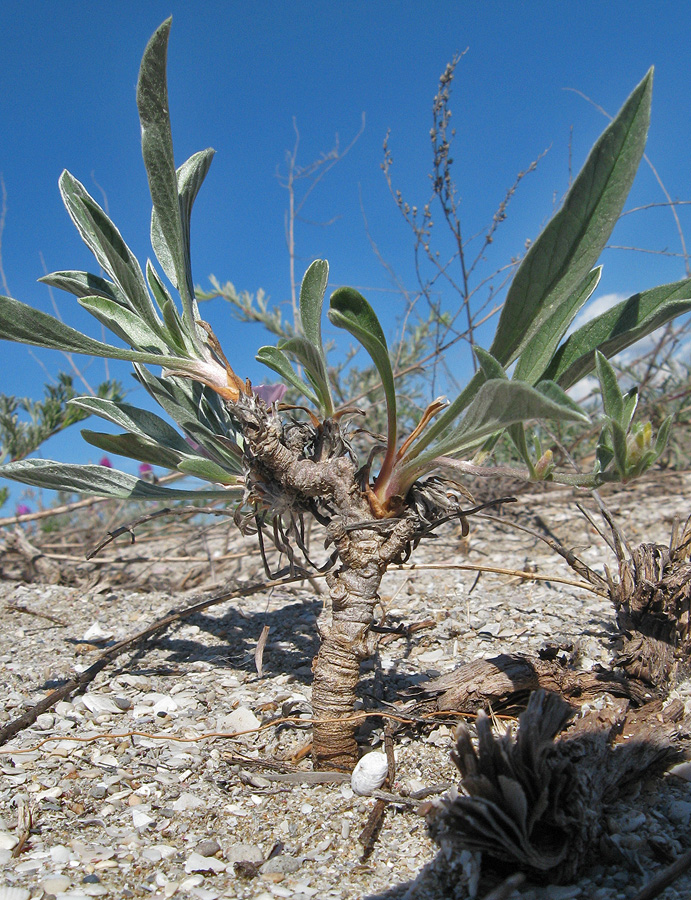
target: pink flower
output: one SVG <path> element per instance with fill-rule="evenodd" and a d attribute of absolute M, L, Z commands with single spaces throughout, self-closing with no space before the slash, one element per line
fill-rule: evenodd
<path fill-rule="evenodd" d="M 15 515 L 20 516 L 27 515 L 31 513 L 31 508 L 24 504 L 19 504 L 16 508 Z"/>
<path fill-rule="evenodd" d="M 112 464 L 108 457 L 104 456 L 99 462 L 100 466 L 108 468 L 112 468 Z"/>
<path fill-rule="evenodd" d="M 143 463 L 139 465 L 138 469 L 140 476 L 148 476 L 152 474 L 153 470 L 151 464 Z"/>
<path fill-rule="evenodd" d="M 268 405 L 281 400 L 287 391 L 287 386 L 283 384 L 279 384 L 253 386 L 253 392 Z"/>

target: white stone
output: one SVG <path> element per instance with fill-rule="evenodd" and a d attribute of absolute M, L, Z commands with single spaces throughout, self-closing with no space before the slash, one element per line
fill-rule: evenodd
<path fill-rule="evenodd" d="M 112 631 L 104 627 L 97 621 L 95 621 L 84 634 L 82 639 L 89 642 L 96 643 L 110 639 L 113 635 Z"/>
<path fill-rule="evenodd" d="M 261 724 L 259 720 L 249 708 L 243 707 L 239 707 L 222 719 L 221 726 L 222 730 L 230 732 L 249 732 L 258 729 Z"/>
<path fill-rule="evenodd" d="M 179 811 L 191 810 L 205 806 L 205 801 L 199 797 L 188 792 L 183 792 L 171 805 L 172 809 Z"/>
<path fill-rule="evenodd" d="M 382 786 L 388 774 L 388 761 L 385 754 L 378 752 L 371 752 L 362 757 L 353 771 L 351 778 L 351 786 L 354 793 L 363 796 L 368 795 Z"/>
<path fill-rule="evenodd" d="M 71 880 L 68 876 L 62 875 L 53 875 L 45 878 L 41 881 L 41 886 L 43 890 L 50 894 L 56 894 L 67 891 L 71 884 Z"/>
<path fill-rule="evenodd" d="M 0 849 L 8 850 L 12 850 L 18 843 L 18 838 L 14 835 L 8 832 L 0 832 Z"/>
<path fill-rule="evenodd" d="M 185 873 L 189 873 L 210 871 L 215 872 L 224 872 L 227 867 L 226 863 L 213 857 L 205 857 L 196 852 L 192 852 L 187 859 L 185 863 Z"/>
<path fill-rule="evenodd" d="M 687 781 L 691 781 L 691 762 L 688 761 L 677 764 L 669 769 L 669 774 L 683 779 Z"/>
<path fill-rule="evenodd" d="M 132 808 L 132 818 L 135 829 L 143 829 L 155 823 L 156 820 L 152 817 L 144 810 L 143 810 L 138 807 Z"/>
<path fill-rule="evenodd" d="M 83 698 L 84 705 L 94 714 L 119 714 L 123 712 L 111 697 L 95 693 L 86 693 Z"/>

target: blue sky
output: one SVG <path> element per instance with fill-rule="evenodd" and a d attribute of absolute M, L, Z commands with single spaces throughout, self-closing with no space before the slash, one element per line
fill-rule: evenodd
<path fill-rule="evenodd" d="M 177 162 L 210 145 L 218 152 L 195 208 L 192 234 L 195 281 L 205 287 L 210 273 L 252 292 L 261 287 L 278 304 L 289 297 L 288 258 L 283 228 L 287 197 L 275 175 L 294 141 L 293 116 L 301 134 L 299 161 L 305 165 L 332 147 L 335 133 L 346 146 L 366 115 L 365 132 L 343 162 L 313 192 L 304 215 L 315 223 L 336 219 L 328 228 L 299 222 L 297 233 L 298 270 L 318 256 L 329 258 L 333 285 L 352 284 L 364 291 L 393 333 L 404 307 L 387 274 L 371 251 L 363 221 L 364 208 L 373 240 L 407 286 L 415 287 L 411 235 L 394 206 L 380 168 L 383 138 L 390 129 L 395 181 L 407 199 L 422 206 L 429 193 L 431 103 L 441 72 L 455 52 L 467 50 L 457 69 L 452 104 L 457 132 L 454 155 L 466 235 L 485 227 L 517 173 L 547 149 L 537 171 L 523 181 L 487 261 L 486 273 L 522 251 L 526 238 L 535 237 L 568 185 L 569 141 L 575 171 L 607 122 L 570 88 L 576 88 L 614 114 L 651 64 L 656 67 L 649 155 L 673 198 L 690 199 L 691 89 L 688 42 L 691 8 L 680 3 L 604 2 L 308 2 L 120 2 L 102 3 L 4 0 L 0 7 L 0 32 L 5 36 L 0 73 L 0 170 L 8 197 L 1 256 L 9 290 L 17 298 L 52 312 L 50 292 L 36 281 L 46 270 L 95 268 L 62 206 L 56 180 L 66 167 L 101 201 L 105 191 L 111 216 L 140 260 L 149 256 L 149 198 L 141 157 L 134 94 L 139 61 L 150 34 L 172 12 L 173 24 L 169 53 L 169 89 Z M 599 294 L 632 292 L 685 275 L 680 258 L 608 251 Z M 38 397 L 45 379 L 67 364 L 58 354 L 2 343 L 0 391 Z M 265 338 L 258 327 L 237 326 L 221 301 L 204 307 L 238 373 L 256 382 L 265 377 L 252 356 Z M 680 252 L 679 240 L 669 211 L 658 209 L 628 215 L 615 232 L 613 243 Z M 44 446 L 44 455 L 87 461 L 99 453 L 80 442 L 77 430 Z M 642 167 L 628 207 L 665 200 L 650 171 Z M 62 318 L 72 325 L 91 327 L 71 296 L 54 293 Z M 93 362 L 87 376 L 96 383 L 104 376 L 103 362 Z M 461 376 L 468 365 L 460 356 L 451 363 Z M 127 368 L 109 370 L 127 381 Z"/>

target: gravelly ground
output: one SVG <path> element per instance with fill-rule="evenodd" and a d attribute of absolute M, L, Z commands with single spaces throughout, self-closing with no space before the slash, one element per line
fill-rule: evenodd
<path fill-rule="evenodd" d="M 309 762 L 295 762 L 309 741 L 309 728 L 290 723 L 255 729 L 282 715 L 309 717 L 311 662 L 316 649 L 314 622 L 320 601 L 311 584 L 280 588 L 213 606 L 105 667 L 83 695 L 62 702 L 5 746 L 0 761 L 0 896 L 5 900 L 96 897 L 305 898 L 416 900 L 449 896 L 436 881 L 433 844 L 426 835 L 424 821 L 411 806 L 389 807 L 373 854 L 363 863 L 358 838 L 375 800 L 354 795 L 348 783 L 308 784 L 272 780 L 276 759 L 309 771 Z M 403 689 L 474 658 L 537 650 L 546 642 L 572 644 L 584 668 L 606 660 L 613 615 L 605 600 L 571 585 L 489 574 L 459 569 L 421 569 L 389 572 L 381 594 L 391 622 L 434 621 L 410 639 L 390 641 L 363 674 L 361 708 L 394 701 Z M 131 591 L 101 569 L 98 576 L 69 585 L 0 581 L 0 664 L 3 685 L 0 724 L 16 717 L 65 677 L 90 665 L 108 643 L 128 636 L 200 594 Z M 690 845 L 691 783 L 668 775 L 610 813 L 608 824 L 617 852 L 607 866 L 600 864 L 575 886 L 523 887 L 514 897 L 556 900 L 632 898 L 655 871 Z M 531 566 L 540 574 L 575 577 L 547 547 L 530 536 L 487 521 L 476 521 L 468 542 L 452 527 L 413 558 L 425 564 L 476 564 L 520 568 Z M 690 512 L 691 475 L 659 475 L 611 493 L 606 500 L 632 541 L 668 541 L 674 515 L 685 519 Z M 533 528 L 545 524 L 594 568 L 611 561 L 599 538 L 578 514 L 570 491 L 522 495 L 506 514 Z M 453 730 L 443 724 L 433 730 L 401 732 L 396 736 L 397 780 L 392 790 L 404 794 L 456 779 L 449 755 Z M 258 571 L 251 543 L 238 540 L 232 569 L 217 567 L 216 581 L 252 579 Z M 255 671 L 254 650 L 263 626 L 271 626 L 260 679 Z M 362 730 L 362 743 L 376 746 L 381 739 L 381 720 L 372 719 Z M 691 896 L 691 877 L 660 894 L 666 900 Z M 34 825 L 20 853 L 22 816 L 30 809 Z M 683 682 L 675 691 L 691 713 L 691 685 Z M 60 624 L 7 606 L 53 616 Z M 256 729 L 234 739 L 217 735 Z"/>

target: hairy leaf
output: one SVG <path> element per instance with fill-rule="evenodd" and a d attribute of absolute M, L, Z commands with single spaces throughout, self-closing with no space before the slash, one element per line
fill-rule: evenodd
<path fill-rule="evenodd" d="M 320 409 L 325 416 L 333 414 L 333 408 L 324 357 L 319 351 L 317 347 L 306 338 L 298 336 L 281 341 L 278 347 L 280 351 L 296 359 L 304 368 L 307 376 L 318 397 Z"/>
<path fill-rule="evenodd" d="M 195 324 L 198 314 L 189 264 L 189 238 L 182 222 L 178 180 L 174 159 L 166 74 L 168 39 L 172 20 L 168 18 L 155 32 L 147 45 L 142 59 L 137 86 L 137 104 L 141 125 L 142 149 L 153 205 L 151 236 L 154 250 L 166 273 L 180 293 L 183 306 L 183 320 L 189 335 L 195 335 Z M 186 202 L 189 208 L 208 168 L 211 158 L 210 151 L 194 160 L 183 172 L 190 185 Z"/>
<path fill-rule="evenodd" d="M 98 296 L 107 298 L 123 306 L 130 308 L 129 303 L 118 286 L 114 283 L 90 273 L 79 271 L 60 271 L 38 278 L 39 282 L 67 291 L 80 298 L 90 296 Z"/>
<path fill-rule="evenodd" d="M 418 457 L 417 464 L 427 464 L 439 455 L 450 456 L 462 453 L 475 446 L 484 438 L 514 423 L 523 422 L 533 419 L 549 419 L 565 421 L 580 420 L 588 421 L 586 414 L 579 410 L 574 410 L 571 404 L 557 402 L 534 388 L 524 383 L 500 379 L 491 379 L 483 384 L 468 407 L 466 414 L 454 430 L 433 446 L 432 450 Z"/>
<path fill-rule="evenodd" d="M 557 350 L 543 377 L 556 381 L 562 388 L 567 389 L 591 372 L 595 366 L 595 351 L 599 350 L 605 357 L 610 358 L 652 332 L 665 323 L 691 309 L 691 278 L 677 282 L 663 285 L 635 295 L 616 305 L 585 324 L 566 339 Z"/>
<path fill-rule="evenodd" d="M 144 364 L 174 366 L 183 370 L 188 369 L 194 361 L 177 357 L 166 357 L 159 353 L 152 353 L 120 348 L 92 339 L 50 315 L 12 298 L 0 296 L 0 338 L 47 348 L 101 357 L 144 363 Z"/>
<path fill-rule="evenodd" d="M 78 303 L 117 336 L 134 348 L 140 350 L 159 353 L 163 355 L 169 351 L 165 340 L 160 336 L 160 329 L 153 331 L 140 316 L 113 300 L 98 296 L 80 297 Z"/>
<path fill-rule="evenodd" d="M 321 328 L 322 310 L 324 297 L 328 283 L 329 267 L 327 260 L 317 259 L 310 265 L 305 274 L 301 285 L 299 301 L 301 323 L 304 336 L 309 341 L 323 354 Z"/>
<path fill-rule="evenodd" d="M 618 383 L 616 373 L 605 357 L 597 350 L 595 356 L 596 369 L 601 391 L 603 406 L 605 415 L 616 422 L 621 423 L 624 406 L 624 398 Z"/>
<path fill-rule="evenodd" d="M 101 466 L 68 464 L 47 460 L 30 459 L 12 463 L 0 467 L 0 476 L 30 484 L 41 488 L 122 499 L 162 500 L 185 499 L 189 500 L 207 497 L 227 499 L 228 495 L 226 490 L 215 488 L 204 488 L 192 491 L 180 489 L 168 488 L 150 483 L 123 472 Z"/>
<path fill-rule="evenodd" d="M 560 208 L 528 251 L 513 279 L 500 318 L 490 352 L 505 366 L 515 359 L 582 282 L 596 263 L 622 210 L 644 151 L 649 122 L 653 74 L 652 68 L 628 98 L 617 116 L 598 139 Z"/>
<path fill-rule="evenodd" d="M 295 372 L 288 356 L 279 348 L 272 346 L 264 346 L 259 349 L 256 355 L 256 359 L 276 372 L 285 380 L 296 388 L 304 396 L 319 409 L 320 405 L 319 399 L 314 392 Z"/>
<path fill-rule="evenodd" d="M 104 270 L 111 276 L 122 291 L 121 299 L 125 301 L 131 310 L 139 315 L 155 330 L 161 326 L 149 295 L 141 268 L 117 228 L 80 182 L 67 171 L 63 171 L 59 181 L 60 190 L 66 207 L 82 238 L 89 247 Z"/>
<path fill-rule="evenodd" d="M 190 448 L 181 435 L 163 419 L 151 412 L 125 403 L 118 403 L 105 399 L 89 397 L 79 397 L 70 401 L 70 405 L 84 411 L 88 414 L 96 415 L 119 426 L 132 433 L 137 434 L 178 453 L 190 454 Z"/>
<path fill-rule="evenodd" d="M 82 429 L 80 432 L 84 440 L 88 443 L 107 453 L 112 453 L 146 463 L 170 469 L 176 469 L 181 459 L 181 455 L 137 434 L 113 434 L 98 432 L 88 429 Z"/>
<path fill-rule="evenodd" d="M 388 432 L 387 453 L 381 471 L 385 477 L 393 460 L 397 435 L 396 398 L 394 379 L 385 336 L 375 312 L 363 296 L 353 288 L 344 287 L 337 290 L 331 295 L 328 316 L 332 324 L 349 332 L 364 346 L 378 370 L 385 393 L 387 408 Z"/>
<path fill-rule="evenodd" d="M 587 274 L 583 280 L 567 299 L 555 309 L 551 316 L 545 318 L 540 328 L 520 353 L 513 375 L 514 379 L 534 383 L 542 374 L 550 362 L 554 353 L 576 315 L 592 295 L 598 285 L 603 267 L 599 266 Z"/>

